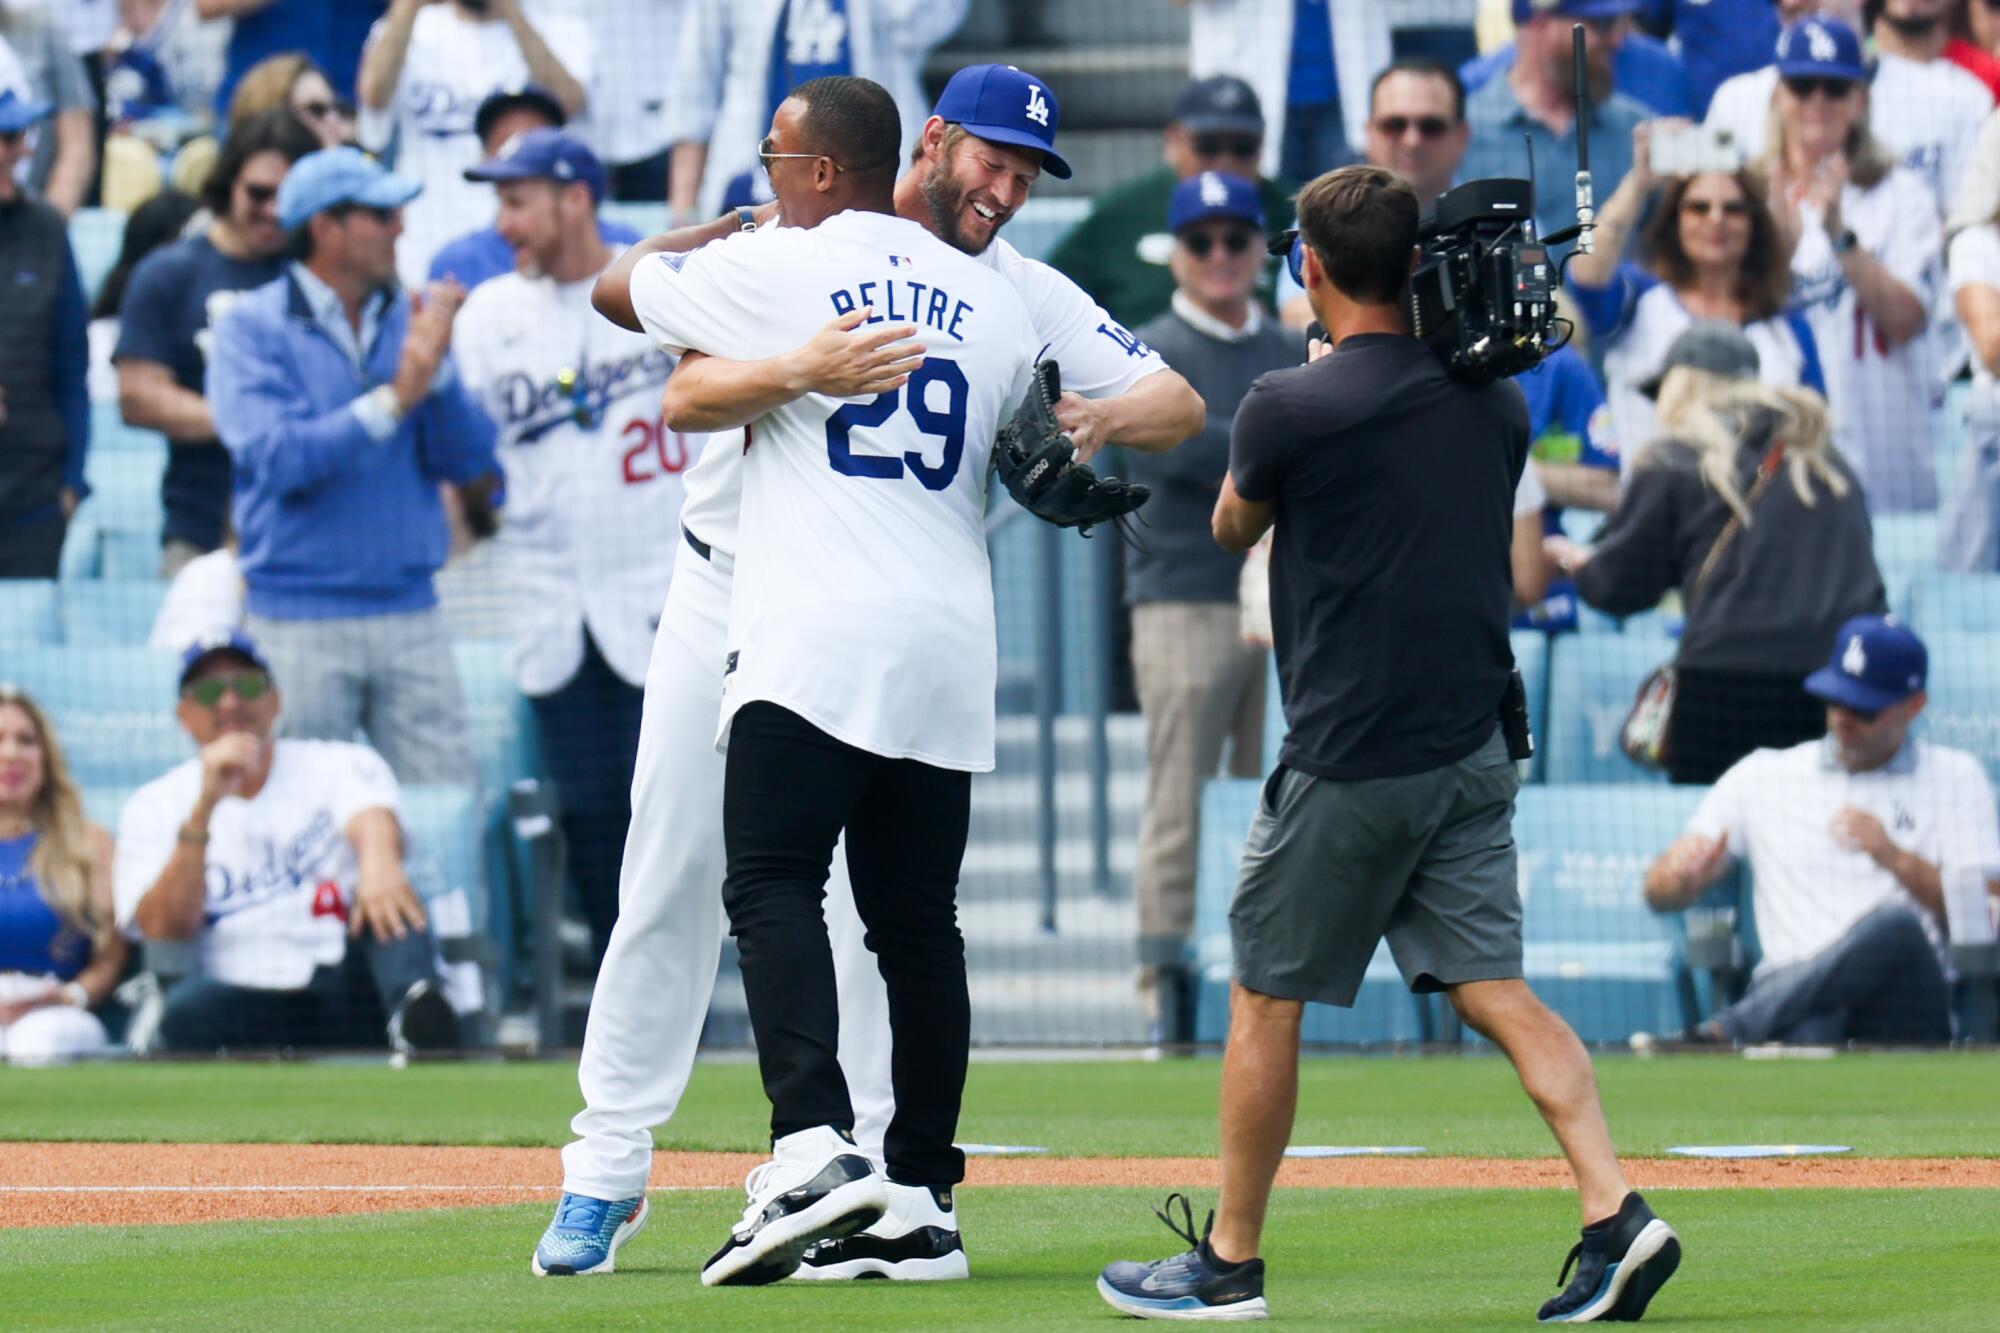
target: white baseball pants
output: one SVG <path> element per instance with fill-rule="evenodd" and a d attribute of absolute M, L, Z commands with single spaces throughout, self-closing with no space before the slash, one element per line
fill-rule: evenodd
<path fill-rule="evenodd" d="M 725 925 L 721 894 L 725 863 L 722 830 L 723 756 L 714 748 L 727 646 L 731 558 L 718 550 L 707 560 L 689 548 L 679 553 L 649 664 L 632 794 L 632 815 L 620 877 L 619 913 L 593 992 L 579 1072 L 585 1107 L 571 1122 L 577 1138 L 563 1149 L 564 1191 L 612 1201 L 640 1193 L 648 1182 L 653 1128 L 670 1120 L 687 1085 L 715 982 Z M 834 856 L 825 907 L 835 966 L 840 1014 L 839 1055 L 856 1118 L 855 1141 L 878 1165 L 893 1106 L 887 992 L 853 902 L 843 847 Z"/>

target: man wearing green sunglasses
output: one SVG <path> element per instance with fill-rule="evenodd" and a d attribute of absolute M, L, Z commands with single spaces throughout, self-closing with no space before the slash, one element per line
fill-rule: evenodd
<path fill-rule="evenodd" d="M 458 1020 L 436 974 L 436 954 L 423 907 L 405 875 L 398 786 L 386 763 L 370 747 L 343 741 L 276 739 L 283 699 L 263 653 L 247 635 L 226 631 L 204 636 L 184 652 L 176 715 L 200 753 L 134 793 L 122 813 L 112 881 L 120 922 L 151 940 L 193 944 L 200 963 L 167 989 L 158 1045 L 176 1051 L 305 1047 L 362 1048 L 387 1044 L 399 1051 L 449 1049 L 459 1044 Z"/>

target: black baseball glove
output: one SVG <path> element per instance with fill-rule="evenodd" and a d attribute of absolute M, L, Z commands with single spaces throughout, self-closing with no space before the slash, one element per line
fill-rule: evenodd
<path fill-rule="evenodd" d="M 1035 365 L 1031 389 L 1011 420 L 998 428 L 992 461 L 1007 490 L 1019 504 L 1041 519 L 1060 527 L 1075 527 L 1087 535 L 1093 527 L 1106 522 L 1117 524 L 1144 504 L 1152 493 L 1146 485 L 1097 476 L 1087 464 L 1075 462 L 1073 443 L 1062 432 L 1052 409 L 1061 394 L 1058 364 L 1045 359 Z"/>

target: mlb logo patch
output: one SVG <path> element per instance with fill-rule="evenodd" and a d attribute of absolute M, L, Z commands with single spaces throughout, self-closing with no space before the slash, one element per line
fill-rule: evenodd
<path fill-rule="evenodd" d="M 911 257 L 893 254 L 889 254 L 888 259 L 890 266 L 905 269 L 914 269 L 914 262 Z"/>

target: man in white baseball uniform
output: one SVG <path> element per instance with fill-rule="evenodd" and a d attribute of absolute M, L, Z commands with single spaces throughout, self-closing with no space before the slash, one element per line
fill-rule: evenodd
<path fill-rule="evenodd" d="M 599 318 L 590 305 L 590 288 L 614 257 L 601 238 L 596 212 L 607 187 L 607 171 L 583 142 L 555 128 L 522 130 L 465 176 L 494 185 L 499 195 L 497 230 L 517 256 L 515 270 L 473 289 L 456 349 L 459 371 L 499 430 L 496 452 L 505 474 L 506 496 L 494 550 L 516 614 L 510 670 L 535 711 L 544 757 L 559 794 L 570 867 L 600 958 L 617 915 L 620 859 L 630 817 L 629 792 L 640 729 L 642 684 L 679 543 L 669 539 L 683 503 L 681 476 L 705 442 L 665 428 L 659 400 L 674 360 L 649 341 Z"/>
<path fill-rule="evenodd" d="M 875 394 L 899 386 L 912 368 L 907 324 L 886 322 L 864 331 L 858 309 L 833 322 L 788 355 L 749 363 L 688 355 L 676 375 L 677 425 L 718 431 L 689 475 L 682 533 L 692 554 L 679 561 L 650 666 L 619 923 L 599 977 L 579 1075 L 587 1105 L 572 1125 L 580 1137 L 564 1150 L 566 1194 L 536 1256 L 538 1269 L 610 1272 L 617 1247 L 642 1225 L 653 1127 L 669 1119 L 686 1085 L 715 976 L 721 927 L 721 762 L 711 746 L 724 664 L 744 449 L 739 424 L 810 390 L 833 398 Z M 1069 387 L 1056 412 L 1082 453 L 1111 440 L 1146 451 L 1170 448 L 1200 428 L 1204 407 L 1185 381 L 1063 276 L 994 239 L 1043 170 L 1068 175 L 1052 146 L 1060 115 L 1054 95 L 1029 73 L 983 65 L 955 75 L 919 139 L 915 167 L 896 185 L 896 209 L 997 271 L 1023 295 L 1034 318 L 1037 346 L 1059 361 Z M 864 945 L 841 857 L 835 857 L 825 903 L 840 991 L 840 1056 L 854 1108 L 856 1143 L 877 1160 L 891 1107 L 888 1027 L 882 979 Z M 810 1255 L 799 1276 L 955 1277 L 967 1271 L 949 1202 L 891 1185 L 889 1212 L 869 1236 L 829 1243 Z M 598 286 L 598 308 L 624 327 L 639 328 L 629 289 L 630 272 L 650 253 L 687 251 L 756 224 L 745 214 L 653 239 L 628 252 Z"/>

